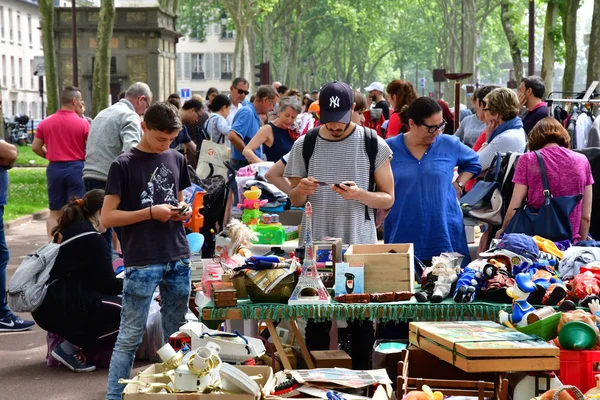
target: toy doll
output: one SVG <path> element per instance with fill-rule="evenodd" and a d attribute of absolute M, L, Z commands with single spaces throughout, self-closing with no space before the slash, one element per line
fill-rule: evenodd
<path fill-rule="evenodd" d="M 507 288 L 507 294 L 514 299 L 512 309 L 512 314 L 508 314 L 505 310 L 500 311 L 499 317 L 500 323 L 508 325 L 523 327 L 527 325 L 527 315 L 536 310 L 527 301 L 530 294 L 534 292 L 536 288 L 535 284 L 533 283 L 529 274 L 525 273 L 519 273 L 515 278 L 515 285 L 511 288 Z"/>
<path fill-rule="evenodd" d="M 242 218 L 242 222 L 247 225 L 254 225 L 258 224 L 260 216 L 263 215 L 259 208 L 268 202 L 268 200 L 260 200 L 260 196 L 262 195 L 262 191 L 258 188 L 256 186 L 252 186 L 250 190 L 246 190 L 243 194 L 244 198 L 243 202 L 238 204 L 238 208 L 243 209 Z"/>

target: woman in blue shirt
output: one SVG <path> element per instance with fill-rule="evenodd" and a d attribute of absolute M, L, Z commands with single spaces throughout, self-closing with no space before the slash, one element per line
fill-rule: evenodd
<path fill-rule="evenodd" d="M 481 172 L 481 167 L 477 153 L 465 145 L 456 137 L 449 135 L 442 135 L 446 124 L 442 116 L 442 110 L 435 100 L 425 97 L 420 97 L 400 112 L 402 124 L 409 127 L 409 132 L 386 140 L 394 155 L 391 162 L 395 183 L 395 201 L 384 223 L 384 243 L 414 243 L 415 254 L 420 260 L 428 261 L 444 252 L 458 252 L 465 256 L 464 265 L 470 261 L 462 214 L 457 198 L 461 196 L 464 185 L 467 181 Z M 458 167 L 458 178 L 453 182 L 455 167 Z"/>

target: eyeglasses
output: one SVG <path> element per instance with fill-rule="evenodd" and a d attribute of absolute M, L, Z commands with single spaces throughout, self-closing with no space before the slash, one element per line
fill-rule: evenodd
<path fill-rule="evenodd" d="M 447 124 L 447 123 L 444 119 L 443 122 L 439 125 L 428 125 L 424 123 L 420 123 L 428 129 L 428 133 L 432 134 L 437 132 L 438 131 L 443 131 L 445 128 Z"/>
<path fill-rule="evenodd" d="M 235 89 L 239 92 L 237 93 L 247 95 L 251 92 L 242 89 L 236 88 Z"/>

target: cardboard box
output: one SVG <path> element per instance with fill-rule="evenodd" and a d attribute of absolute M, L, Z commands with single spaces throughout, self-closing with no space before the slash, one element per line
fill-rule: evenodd
<path fill-rule="evenodd" d="M 214 394 L 188 393 L 138 393 L 139 385 L 129 384 L 124 388 L 123 397 L 124 400 L 259 400 L 250 394 L 228 394 L 224 393 Z M 256 381 L 262 390 L 268 382 L 272 379 L 273 373 L 272 368 L 268 366 L 235 366 L 249 376 L 262 375 L 261 379 Z M 162 364 L 154 364 L 142 372 L 145 374 L 153 374 L 163 372 Z M 138 380 L 145 382 L 158 382 L 165 383 L 169 382 L 169 378 L 147 378 L 143 377 Z"/>
<path fill-rule="evenodd" d="M 396 291 L 407 291 L 414 292 L 414 252 L 412 244 L 377 244 L 373 245 L 350 245 L 344 256 L 346 263 L 364 263 L 364 293 L 374 293 Z"/>
<path fill-rule="evenodd" d="M 329 350 L 325 351 L 311 351 L 310 353 L 314 361 L 316 368 L 341 368 L 352 369 L 352 359 L 345 351 L 341 350 Z"/>
<path fill-rule="evenodd" d="M 544 371 L 551 371 L 560 369 L 559 354 L 559 348 L 552 344 L 541 341 L 536 341 L 534 337 L 527 335 L 491 321 L 462 321 L 458 322 L 410 322 L 409 327 L 409 342 L 466 372 Z"/>

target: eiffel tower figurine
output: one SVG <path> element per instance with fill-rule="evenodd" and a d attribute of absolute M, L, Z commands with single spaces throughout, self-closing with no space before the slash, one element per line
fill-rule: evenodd
<path fill-rule="evenodd" d="M 297 284 L 288 302 L 289 305 L 320 304 L 329 304 L 331 299 L 330 296 L 318 274 L 316 262 L 316 257 L 312 235 L 312 207 L 310 201 L 305 204 L 305 255 L 302 267 L 301 275 Z"/>

